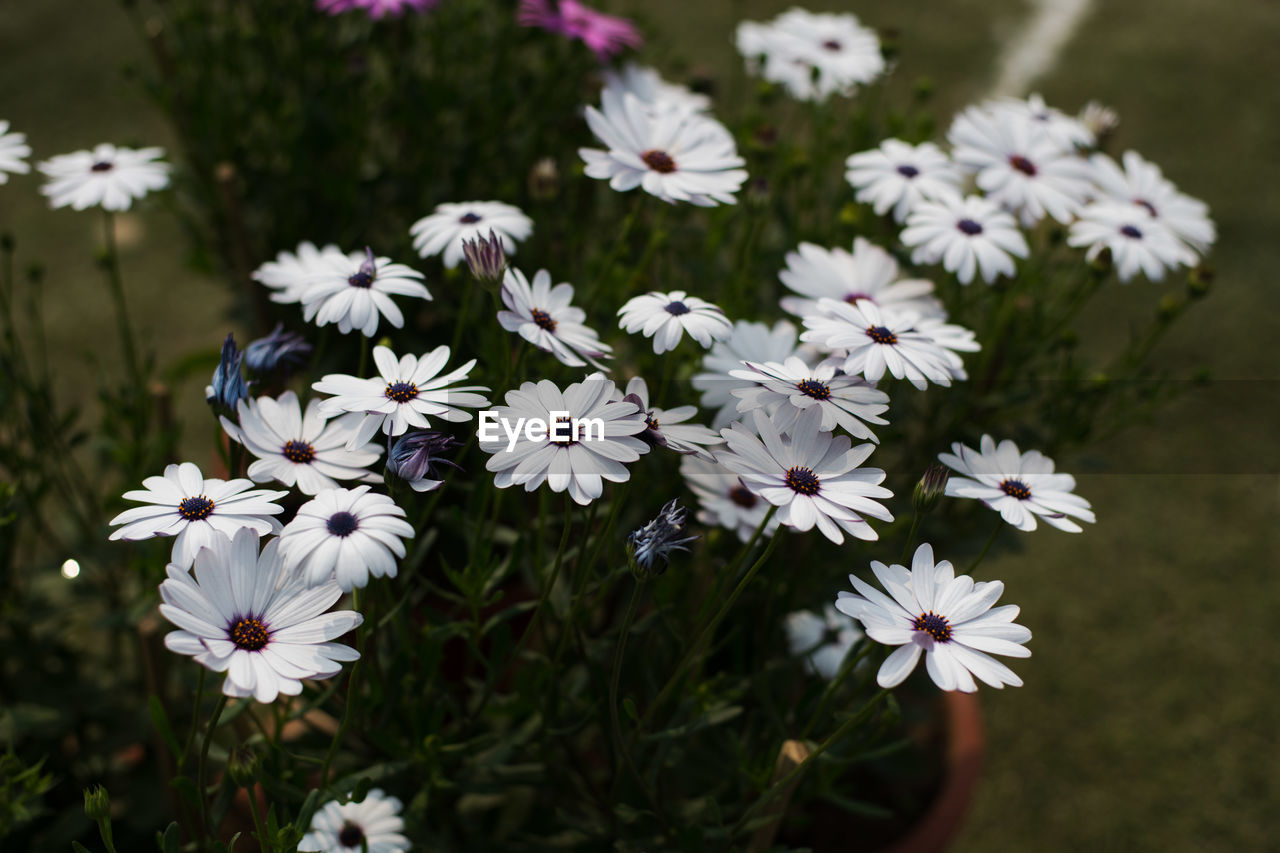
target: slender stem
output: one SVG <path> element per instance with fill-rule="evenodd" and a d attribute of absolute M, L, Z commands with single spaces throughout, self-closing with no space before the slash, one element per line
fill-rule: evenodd
<path fill-rule="evenodd" d="M 209 751 L 217 724 L 227 704 L 227 697 L 224 693 L 219 698 L 206 729 L 199 756 L 197 767 L 197 794 L 200 802 L 201 848 L 205 846 L 210 834 L 208 810 L 208 799 L 205 785 L 207 760 Z"/>
<path fill-rule="evenodd" d="M 591 304 L 592 299 L 601 285 L 606 281 L 624 248 L 628 242 L 629 235 L 643 205 L 644 195 L 640 194 L 636 199 L 630 211 L 625 218 L 619 231 L 618 236 L 597 273 L 588 284 L 579 304 Z"/>
<path fill-rule="evenodd" d="M 901 562 L 905 564 L 912 552 L 912 547 L 914 544 L 921 520 L 921 515 L 918 511 L 914 511 L 911 525 L 904 546 L 900 559 Z"/>
<path fill-rule="evenodd" d="M 801 740 L 807 739 L 814 727 L 822 717 L 828 706 L 840 687 L 863 659 L 876 647 L 874 643 L 865 642 L 863 647 L 856 656 L 846 658 L 835 678 L 830 681 L 819 701 L 817 709 L 801 734 Z"/>
<path fill-rule="evenodd" d="M 204 694 L 206 674 L 204 667 L 200 667 L 198 675 L 194 704 L 192 710 L 192 723 L 181 754 L 178 758 L 178 771 L 182 770 L 193 745 L 198 727 L 200 716 L 200 707 L 202 703 Z"/>
<path fill-rule="evenodd" d="M 474 282 L 474 276 L 468 274 L 464 286 L 454 332 L 450 347 L 450 352 L 456 355 L 459 349 L 466 326 L 473 294 Z"/>
<path fill-rule="evenodd" d="M 1006 523 L 1001 516 L 981 551 L 975 560 L 969 565 L 965 571 L 966 574 L 971 574 L 981 563 Z"/>
<path fill-rule="evenodd" d="M 361 334 L 359 366 L 357 375 L 364 379 L 370 350 L 370 339 L 366 336 Z"/>
<path fill-rule="evenodd" d="M 351 720 L 353 706 L 357 700 L 359 685 L 358 677 L 361 671 L 364 655 L 366 621 L 361 623 L 357 633 L 357 650 L 360 656 L 353 665 L 348 682 L 347 696 L 343 711 L 343 716 L 338 729 L 335 733 L 326 753 L 320 777 L 320 786 L 323 790 L 329 783 L 329 774 L 334 756 Z M 359 611 L 359 589 L 352 589 L 352 610 Z"/>
<path fill-rule="evenodd" d="M 245 785 L 244 789 L 248 798 L 250 809 L 259 840 L 260 848 L 263 853 L 272 853 L 275 848 L 273 839 L 269 839 L 257 800 L 255 785 Z"/>
<path fill-rule="evenodd" d="M 115 231 L 114 212 L 104 210 L 105 259 L 108 282 L 114 303 L 119 336 L 120 336 L 130 380 L 136 389 L 142 389 L 142 374 L 138 360 L 134 338 L 129 318 L 119 263 Z"/>
<path fill-rule="evenodd" d="M 756 813 L 784 790 L 826 751 L 869 717 L 876 705 L 889 695 L 888 689 L 881 689 L 855 714 L 847 720 L 789 773 L 771 786 L 743 815 L 734 826 L 728 836 L 730 840 L 737 835 Z"/>
<path fill-rule="evenodd" d="M 613 659 L 609 690 L 609 704 L 612 732 L 619 760 L 625 763 L 643 787 L 643 781 L 635 769 L 622 737 L 618 711 L 618 690 L 627 641 L 641 595 L 643 584 L 642 580 L 636 579 L 623 621 Z M 614 787 L 615 793 L 620 775 L 620 767 L 615 767 L 615 778 Z"/>

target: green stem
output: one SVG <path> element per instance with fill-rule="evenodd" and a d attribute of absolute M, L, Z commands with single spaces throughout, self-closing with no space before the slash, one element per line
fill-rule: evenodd
<path fill-rule="evenodd" d="M 981 563 L 1006 523 L 1001 516 L 981 551 L 975 560 L 965 569 L 965 574 L 971 574 Z"/>
<path fill-rule="evenodd" d="M 192 723 L 181 754 L 178 758 L 178 771 L 182 770 L 193 745 L 197 730 L 200 717 L 200 707 L 202 703 L 205 688 L 206 670 L 200 666 L 192 713 Z"/>
<path fill-rule="evenodd" d="M 347 696 L 343 711 L 343 716 L 338 729 L 335 733 L 326 753 L 320 776 L 320 789 L 328 787 L 330 770 L 338 747 L 350 723 L 353 705 L 357 702 L 359 686 L 359 677 L 364 659 L 364 651 L 367 622 L 362 622 L 357 633 L 357 650 L 360 656 L 353 665 L 348 682 Z M 359 612 L 359 589 L 353 589 L 351 609 Z"/>
<path fill-rule="evenodd" d="M 609 706 L 613 738 L 620 762 L 624 762 L 643 788 L 643 781 L 634 765 L 623 741 L 618 711 L 618 695 L 620 678 L 628 636 L 631 628 L 641 595 L 643 581 L 637 579 L 634 584 L 614 653 L 609 689 Z M 621 767 L 615 767 L 614 791 L 616 793 Z"/>
<path fill-rule="evenodd" d="M 450 353 L 456 355 L 459 349 L 466 325 L 473 294 L 474 276 L 467 275 L 464 287 L 453 337 L 450 346 Z"/>
<path fill-rule="evenodd" d="M 105 259 L 109 288 L 113 298 L 118 329 L 130 379 L 135 389 L 140 392 L 143 385 L 141 369 L 139 363 L 133 334 L 129 318 L 120 268 L 115 233 L 114 213 L 104 210 L 104 230 L 106 246 Z"/>
<path fill-rule="evenodd" d="M 597 273 L 586 287 L 579 304 L 588 305 L 592 304 L 592 300 L 602 283 L 606 281 L 628 241 L 629 236 L 634 224 L 643 205 L 644 193 L 638 195 L 631 209 L 624 220 L 619 231 L 618 236 Z"/>
<path fill-rule="evenodd" d="M 244 789 L 247 795 L 253 820 L 258 836 L 260 847 L 262 853 L 274 853 L 275 848 L 274 839 L 269 838 L 266 830 L 266 826 L 262 818 L 260 809 L 258 805 L 256 793 L 253 785 L 245 785 Z"/>
<path fill-rule="evenodd" d="M 921 515 L 918 511 L 914 511 L 911 525 L 905 542 L 900 561 L 905 565 L 912 552 L 912 547 L 915 541 L 921 520 Z"/>
<path fill-rule="evenodd" d="M 217 724 L 227 704 L 227 697 L 224 693 L 219 698 L 206 729 L 199 756 L 197 767 L 197 792 L 200 802 L 201 845 L 203 848 L 210 835 L 208 808 L 208 800 L 205 781 L 208 755 Z"/>

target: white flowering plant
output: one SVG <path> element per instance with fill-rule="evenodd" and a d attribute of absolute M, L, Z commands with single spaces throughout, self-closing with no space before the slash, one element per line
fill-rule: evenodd
<path fill-rule="evenodd" d="M 1170 393 L 1149 363 L 1156 342 L 1208 288 L 1209 212 L 1137 153 L 1108 153 L 1108 123 L 1069 115 L 1036 98 L 983 100 L 934 137 L 923 99 L 900 109 L 881 97 L 892 64 L 874 32 L 848 14 L 789 13 L 731 31 L 752 81 L 733 100 L 690 89 L 637 62 L 638 28 L 578 3 L 523 2 L 514 17 L 475 0 L 295 3 L 278 13 L 178 0 L 148 30 L 158 66 L 148 84 L 171 117 L 181 154 L 103 146 L 35 164 L 53 206 L 100 207 L 122 356 L 106 389 L 93 479 L 43 362 L 14 331 L 14 240 L 4 239 L 5 353 L 14 378 L 0 451 L 16 523 L 6 526 L 6 566 L 75 552 L 98 644 L 73 665 L 106 667 L 68 692 L 35 663 L 18 672 L 29 705 L 98 704 L 80 720 L 98 753 L 58 771 L 75 780 L 104 782 L 127 816 L 85 799 L 107 849 L 228 849 L 251 840 L 262 850 L 785 849 L 806 847 L 818 806 L 873 824 L 928 805 L 889 794 L 888 778 L 927 763 L 908 731 L 946 693 L 1019 685 L 1035 676 L 1028 627 L 981 564 L 993 547 L 1021 547 L 1040 523 L 1071 533 L 1096 520 L 1089 502 L 1052 460 L 1133 422 Z M 251 343 L 225 342 L 205 392 L 218 442 L 178 441 L 161 371 L 135 337 L 115 241 L 116 214 L 165 190 L 238 296 Z M 1080 319 L 1086 304 L 1138 277 L 1159 296 L 1152 320 L 1117 352 L 1098 352 Z M 47 631 L 46 594 L 5 573 L 7 600 L 31 605 L 5 624 L 6 641 Z M 24 138 L 0 135 L 3 192 L 35 191 Z M 69 729 L 19 729 L 16 754 L 34 768 L 49 755 Z M 36 845 L 64 831 L 35 816 L 12 829 Z M 130 744 L 142 752 L 127 767 L 110 763 Z"/>

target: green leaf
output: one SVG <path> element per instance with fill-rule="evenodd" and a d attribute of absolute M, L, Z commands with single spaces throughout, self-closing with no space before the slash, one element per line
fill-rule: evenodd
<path fill-rule="evenodd" d="M 179 853 L 180 849 L 180 830 L 177 822 L 171 822 L 166 828 L 163 833 L 157 832 L 156 837 L 158 847 L 162 853 Z"/>
<path fill-rule="evenodd" d="M 176 757 L 181 755 L 179 743 L 173 731 L 162 703 L 158 696 L 152 694 L 149 699 L 149 707 L 152 723 L 169 748 L 172 754 Z"/>
<path fill-rule="evenodd" d="M 72 848 L 75 853 L 91 853 L 91 851 L 87 848 L 77 841 L 72 840 Z"/>
<path fill-rule="evenodd" d="M 629 697 L 625 697 L 622 702 L 622 706 L 624 711 L 631 720 L 638 722 L 640 718 L 634 701 Z"/>

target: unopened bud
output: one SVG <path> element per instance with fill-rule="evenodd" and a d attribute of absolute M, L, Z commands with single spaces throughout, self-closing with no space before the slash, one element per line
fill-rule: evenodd
<path fill-rule="evenodd" d="M 228 757 L 227 769 L 233 781 L 241 787 L 250 788 L 256 784 L 258 772 L 261 764 L 261 757 L 251 745 L 242 745 L 231 751 Z"/>
<path fill-rule="evenodd" d="M 1090 262 L 1089 269 L 1100 278 L 1110 273 L 1113 265 L 1113 258 L 1110 248 L 1103 248 Z"/>
<path fill-rule="evenodd" d="M 84 789 L 84 812 L 91 821 L 100 822 L 110 818 L 110 801 L 106 789 L 99 784 L 92 787 Z"/>
<path fill-rule="evenodd" d="M 1192 268 L 1188 276 L 1188 296 L 1193 299 L 1201 299 L 1208 295 L 1215 275 L 1213 268 L 1201 264 Z"/>
<path fill-rule="evenodd" d="M 531 197 L 536 200 L 543 201 L 555 198 L 559 194 L 560 180 L 559 170 L 555 161 L 552 157 L 543 157 L 535 162 L 529 173 L 527 180 L 528 188 Z"/>
<path fill-rule="evenodd" d="M 1077 118 L 1096 138 L 1098 147 L 1102 147 L 1103 142 L 1114 132 L 1120 121 L 1117 111 L 1095 100 L 1086 104 L 1079 114 Z"/>
<path fill-rule="evenodd" d="M 945 493 L 945 488 L 950 475 L 950 469 L 938 463 L 931 463 L 914 489 L 912 499 L 913 508 L 920 514 L 930 513 L 937 505 Z"/>
<path fill-rule="evenodd" d="M 507 265 L 507 261 L 501 238 L 491 228 L 488 237 L 478 236 L 470 240 L 463 240 L 463 251 L 466 262 L 470 271 L 475 278 L 486 284 L 495 285 L 502 281 Z"/>
<path fill-rule="evenodd" d="M 1160 299 L 1157 311 L 1157 318 L 1163 322 L 1167 322 L 1173 319 L 1179 312 L 1182 307 L 1181 301 L 1174 294 L 1167 294 Z"/>

